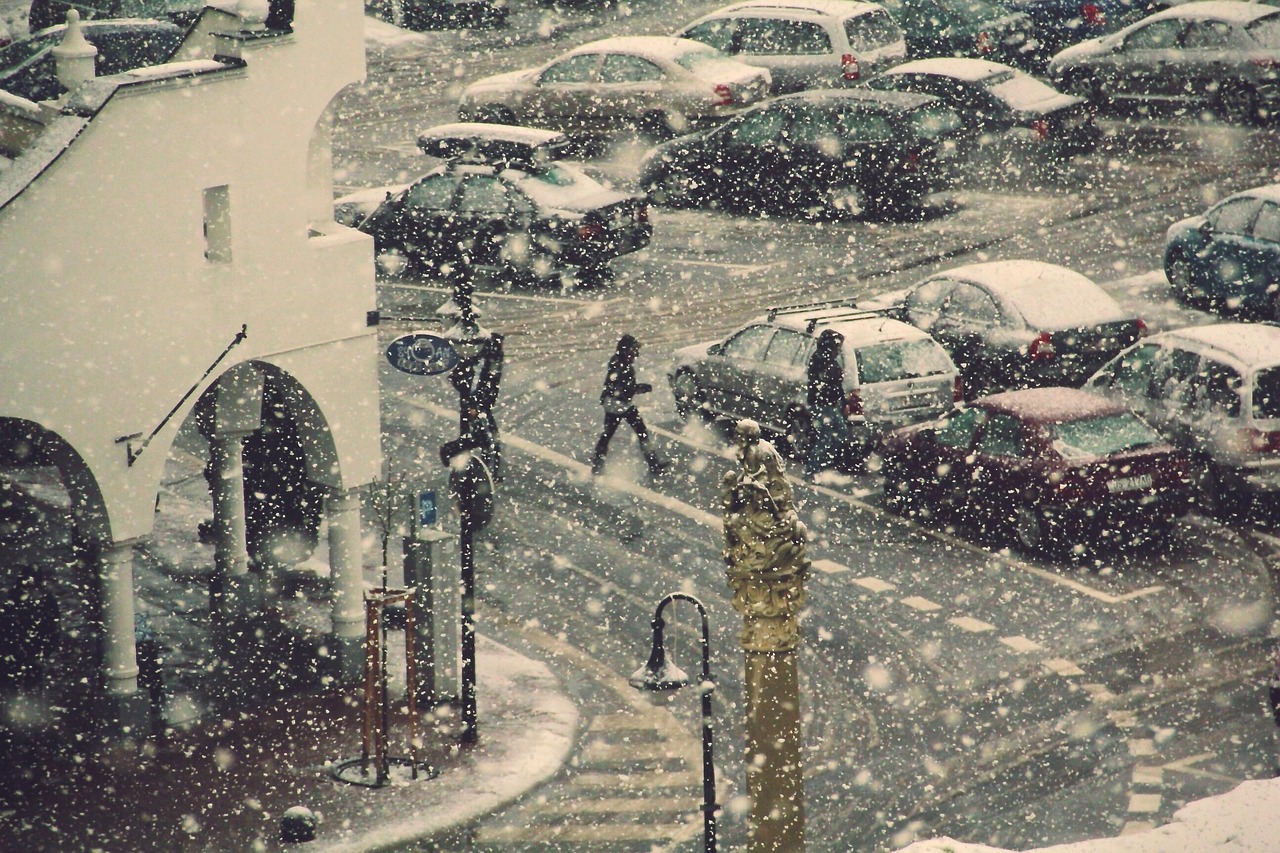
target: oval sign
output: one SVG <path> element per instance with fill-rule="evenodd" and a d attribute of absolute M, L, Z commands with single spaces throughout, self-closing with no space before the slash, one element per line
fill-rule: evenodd
<path fill-rule="evenodd" d="M 415 375 L 438 375 L 451 370 L 458 362 L 457 352 L 449 341 L 437 335 L 424 332 L 414 332 L 395 339 L 387 347 L 386 353 L 389 363 L 398 370 Z"/>

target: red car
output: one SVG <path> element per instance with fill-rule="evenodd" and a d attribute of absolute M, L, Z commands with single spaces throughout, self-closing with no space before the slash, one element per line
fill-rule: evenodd
<path fill-rule="evenodd" d="M 1126 406 L 1090 392 L 1068 388 L 1036 388 L 984 396 L 939 421 L 886 434 L 882 448 L 885 502 L 892 511 L 944 516 L 1005 535 L 1025 551 L 1038 551 L 1050 546 L 1069 549 L 1093 536 L 1128 541 L 1130 532 L 1168 522 L 1187 512 L 1191 501 L 1190 458 L 1171 445 Z"/>

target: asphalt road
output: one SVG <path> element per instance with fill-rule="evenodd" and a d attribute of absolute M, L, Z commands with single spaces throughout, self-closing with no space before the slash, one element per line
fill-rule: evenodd
<path fill-rule="evenodd" d="M 1019 848 L 1131 831 L 1165 820 L 1180 803 L 1272 773 L 1271 730 L 1260 688 L 1276 592 L 1268 515 L 1235 529 L 1193 514 L 1163 538 L 1065 563 L 1026 558 L 970 531 L 908 523 L 881 510 L 878 479 L 868 473 L 836 487 L 798 488 L 815 563 L 802 659 L 809 850 L 886 850 L 932 832 Z M 897 289 L 937 269 L 977 260 L 1026 257 L 1061 263 L 1091 276 L 1158 329 L 1207 319 L 1170 301 L 1157 268 L 1167 224 L 1234 190 L 1272 179 L 1277 130 L 1233 128 L 1192 120 L 1107 115 L 1105 148 L 1054 171 L 978 172 L 954 191 L 934 196 L 920 221 L 819 223 L 701 211 L 656 211 L 653 246 L 616 262 L 617 280 L 605 288 L 537 291 L 482 284 L 478 300 L 488 326 L 506 333 L 508 359 L 499 411 L 510 463 L 494 524 L 480 544 L 481 599 L 487 607 L 538 626 L 611 671 L 629 673 L 646 653 L 651 609 L 662 594 L 676 589 L 699 596 L 712 611 L 722 780 L 741 789 L 741 663 L 719 555 L 718 476 L 732 464 L 721 430 L 677 421 L 662 372 L 677 346 L 722 335 L 769 305 Z M 586 13 L 518 6 L 512 33 L 431 34 L 424 46 L 373 57 L 368 85 L 344 98 L 335 159 L 343 189 L 404 180 L 425 164 L 412 145 L 422 127 L 450 119 L 457 87 L 483 74 L 518 68 L 597 35 L 664 30 L 695 15 L 695 7 L 635 3 Z M 608 477 L 594 482 L 584 467 L 601 418 L 596 398 L 608 354 L 623 331 L 646 343 L 638 370 L 658 388 L 644 410 L 675 467 L 652 483 L 625 433 L 614 440 Z M 397 375 L 384 368 L 386 447 L 394 469 L 440 484 L 436 448 L 457 429 L 447 382 Z M 439 282 L 388 279 L 380 287 L 386 338 L 416 326 L 448 295 Z M 643 143 L 625 139 L 591 166 L 626 186 Z M 722 794 L 726 845 L 742 846 L 741 801 Z"/>

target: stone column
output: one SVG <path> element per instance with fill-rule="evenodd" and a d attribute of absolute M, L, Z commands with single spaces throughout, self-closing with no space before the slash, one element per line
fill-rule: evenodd
<path fill-rule="evenodd" d="M 723 498 L 726 572 L 735 608 L 745 619 L 740 638 L 744 651 L 747 707 L 745 763 L 750 804 L 748 848 L 751 853 L 796 853 L 804 849 L 804 813 L 798 675 L 796 653 L 800 638 L 798 615 L 806 600 L 804 584 L 810 565 L 806 551 L 807 531 L 798 516 L 781 457 L 769 442 L 761 439 L 760 425 L 750 420 L 739 421 L 735 435 L 741 469 L 725 474 Z"/>
<path fill-rule="evenodd" d="M 145 736 L 149 731 L 147 720 L 149 705 L 148 697 L 138 691 L 139 668 L 136 654 L 134 597 L 132 563 L 134 541 L 103 544 L 99 554 L 99 576 L 103 659 L 102 663 L 105 688 L 100 714 L 108 731 L 132 737 Z"/>
<path fill-rule="evenodd" d="M 338 678 L 345 682 L 358 680 L 362 671 L 365 622 L 363 596 L 364 592 L 361 537 L 360 493 L 357 488 L 343 491 L 333 490 L 326 498 L 330 570 L 332 631 L 330 653 L 336 660 Z"/>
<path fill-rule="evenodd" d="M 249 433 L 244 431 L 217 432 L 209 437 L 212 474 L 211 490 L 213 498 L 216 578 L 213 585 L 211 606 L 215 617 L 246 614 L 257 610 L 259 602 L 255 601 L 249 575 L 249 560 L 246 537 L 246 516 L 244 496 L 243 442 Z"/>

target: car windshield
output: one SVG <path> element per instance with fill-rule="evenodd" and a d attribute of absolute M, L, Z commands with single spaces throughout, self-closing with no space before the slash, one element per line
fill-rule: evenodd
<path fill-rule="evenodd" d="M 541 206 L 558 208 L 573 207 L 585 198 L 597 193 L 606 191 L 606 187 L 572 166 L 562 163 L 555 163 L 547 168 L 526 176 L 519 180 L 520 187 Z"/>
<path fill-rule="evenodd" d="M 857 348 L 857 364 L 860 385 L 943 374 L 955 369 L 944 350 L 932 339 L 918 339 L 882 342 Z"/>
<path fill-rule="evenodd" d="M 1252 399 L 1253 417 L 1260 419 L 1280 418 L 1280 367 L 1259 371 L 1254 378 L 1254 385 Z"/>
<path fill-rule="evenodd" d="M 1260 19 L 1246 29 L 1258 45 L 1263 48 L 1280 50 L 1280 13 Z"/>
<path fill-rule="evenodd" d="M 1067 276 L 1057 276 L 1046 279 L 1028 279 L 1021 287 L 1010 288 L 1012 300 L 1023 317 L 1028 327 L 1040 329 L 1062 329 L 1081 328 L 1099 324 L 1123 321 L 1131 318 L 1119 304 L 1103 290 L 1087 279 Z"/>
<path fill-rule="evenodd" d="M 985 79 L 984 87 L 996 98 L 1015 109 L 1030 109 L 1040 103 L 1059 97 L 1059 93 L 1050 86 L 1029 74 L 1021 73 L 1010 70 Z"/>
<path fill-rule="evenodd" d="M 1050 425 L 1048 429 L 1054 449 L 1064 458 L 1093 458 L 1107 456 L 1142 447 L 1163 443 L 1159 434 L 1134 414 L 1125 412 L 1110 416 L 1062 422 Z"/>
<path fill-rule="evenodd" d="M 712 46 L 705 45 L 692 46 L 686 51 L 673 57 L 676 63 L 687 70 L 694 71 L 696 67 L 706 63 L 729 59 L 726 55 Z"/>

